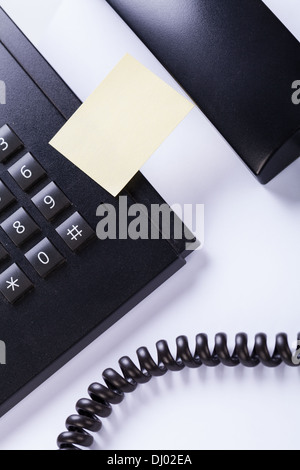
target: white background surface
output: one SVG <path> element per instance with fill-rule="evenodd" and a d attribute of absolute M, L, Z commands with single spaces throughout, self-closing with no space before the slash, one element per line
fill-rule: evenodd
<path fill-rule="evenodd" d="M 262 331 L 267 333 L 273 348 L 276 332 L 286 331 L 293 342 L 299 329 L 300 293 L 299 285 L 300 265 L 299 235 L 300 231 L 300 159 L 265 187 L 259 185 L 228 145 L 197 108 L 191 113 L 142 169 L 143 173 L 169 203 L 205 203 L 205 244 L 203 249 L 193 254 L 185 267 L 5 416 L 0 420 L 0 449 L 55 449 L 56 436 L 63 431 L 65 418 L 74 411 L 75 401 L 85 395 L 88 384 L 101 378 L 101 372 L 107 367 L 116 367 L 119 356 L 134 355 L 136 348 L 146 344 L 154 354 L 154 343 L 161 338 L 168 339 L 174 352 L 174 338 L 180 334 L 188 335 L 194 350 L 194 336 L 200 332 L 208 332 L 211 343 L 216 332 L 226 331 L 232 347 L 236 332 L 247 331 L 252 345 L 255 333 Z M 284 368 L 270 370 L 259 367 L 254 370 L 220 368 L 188 370 L 156 379 L 146 386 L 142 386 L 114 410 L 113 416 L 106 421 L 102 434 L 96 438 L 95 449 L 299 449 L 299 370 Z M 178 85 L 103 0 L 1 0 L 1 4 L 79 96 L 85 99 L 127 51 L 177 89 Z M 300 3 L 296 0 L 267 0 L 267 4 L 300 41 Z"/>

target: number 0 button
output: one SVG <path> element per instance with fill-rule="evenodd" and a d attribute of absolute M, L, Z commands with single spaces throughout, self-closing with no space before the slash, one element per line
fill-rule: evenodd
<path fill-rule="evenodd" d="M 65 262 L 64 258 L 52 244 L 47 238 L 41 241 L 41 242 L 28 252 L 24 255 L 30 263 L 40 276 L 44 278 L 48 276 L 51 272 L 57 268 Z"/>
<path fill-rule="evenodd" d="M 2 229 L 3 229 L 13 242 L 18 247 L 22 245 L 36 233 L 40 230 L 36 223 L 32 219 L 23 208 L 21 208 L 1 224 Z"/>
<path fill-rule="evenodd" d="M 80 214 L 76 212 L 60 226 L 56 230 L 62 238 L 72 251 L 76 251 L 83 247 L 89 240 L 95 237 L 95 233 L 87 223 L 81 216 Z"/>
<path fill-rule="evenodd" d="M 23 191 L 27 191 L 41 179 L 45 176 L 46 172 L 41 166 L 33 157 L 30 153 L 28 153 L 19 160 L 8 170 L 13 178 Z"/>

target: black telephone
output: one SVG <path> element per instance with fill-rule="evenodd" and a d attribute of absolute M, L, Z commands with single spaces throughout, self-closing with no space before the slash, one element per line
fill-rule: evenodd
<path fill-rule="evenodd" d="M 96 220 L 95 207 L 107 203 L 118 206 L 118 199 L 111 196 L 48 145 L 49 141 L 81 104 L 78 99 L 4 12 L 0 8 L 0 79 L 7 84 L 5 105 L 1 105 L 0 138 L 0 287 L 1 297 L 0 339 L 6 343 L 8 361 L 18 364 L 17 368 L 0 367 L 1 388 L 0 393 L 0 410 L 1 416 L 175 272 L 183 266 L 189 252 L 186 248 L 186 241 L 193 238 L 183 226 L 187 239 L 151 240 L 99 241 L 95 235 Z M 191 352 L 186 336 L 177 337 L 177 356 L 173 357 L 165 340 L 156 344 L 158 359 L 154 360 L 146 348 L 140 348 L 137 352 L 139 367 L 125 356 L 120 361 L 121 375 L 113 369 L 104 370 L 103 377 L 106 385 L 95 383 L 89 387 L 89 399 L 80 399 L 76 406 L 78 414 L 68 417 L 66 424 L 68 430 L 58 437 L 58 447 L 63 450 L 73 450 L 80 446 L 88 447 L 94 442 L 89 432 L 97 432 L 101 427 L 100 418 L 110 416 L 113 404 L 121 403 L 125 394 L 135 391 L 136 385 L 147 382 L 153 377 L 188 367 L 195 368 L 203 365 L 214 367 L 220 364 L 231 367 L 241 364 L 248 367 L 255 367 L 260 363 L 269 367 L 276 367 L 283 362 L 290 366 L 299 366 L 299 351 L 292 353 L 285 334 L 278 334 L 274 352 L 270 353 L 265 334 L 256 335 L 254 350 L 249 351 L 246 334 L 237 334 L 234 352 L 229 353 L 225 334 L 216 335 L 213 351 L 209 349 L 207 335 L 199 334 L 196 338 L 195 354 Z M 279 153 L 268 154 L 267 149 L 277 143 L 273 135 L 262 157 L 265 165 L 260 165 L 247 154 L 240 153 L 248 165 L 261 180 L 268 179 L 294 159 L 298 140 L 298 129 L 294 129 L 298 116 L 295 112 L 285 131 L 294 130 L 292 137 Z M 123 191 L 131 204 L 138 202 L 148 206 L 165 202 L 139 172 Z M 133 2 L 109 0 L 130 24 Z M 136 7 L 150 9 L 149 2 L 137 2 Z M 136 21 L 136 25 L 144 27 L 144 22 Z M 288 152 L 290 160 L 284 159 Z"/>
<path fill-rule="evenodd" d="M 6 87 L 6 105 L 0 105 L 0 301 L 0 340 L 5 343 L 8 366 L 0 366 L 0 416 L 6 412 L 133 307 L 186 263 L 186 258 L 190 251 L 186 249 L 186 239 L 164 239 L 162 235 L 157 240 L 99 240 L 96 236 L 97 217 L 96 210 L 99 205 L 108 203 L 118 209 L 119 199 L 113 197 L 47 144 L 67 120 L 81 104 L 79 100 L 4 12 L 0 8 L 0 76 Z M 148 207 L 152 204 L 163 204 L 163 199 L 139 172 L 121 193 L 127 197 L 128 206 L 140 202 Z"/>

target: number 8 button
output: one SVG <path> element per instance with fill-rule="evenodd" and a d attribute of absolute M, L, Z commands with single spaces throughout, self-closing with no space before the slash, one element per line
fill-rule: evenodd
<path fill-rule="evenodd" d="M 23 191 L 27 191 L 43 177 L 46 175 L 45 171 L 37 161 L 33 157 L 30 153 L 28 153 L 18 161 L 8 170 L 13 178 Z"/>
<path fill-rule="evenodd" d="M 23 208 L 22 207 L 0 225 L 6 233 L 17 247 L 21 246 L 37 232 L 40 230 L 36 223 L 32 219 Z"/>

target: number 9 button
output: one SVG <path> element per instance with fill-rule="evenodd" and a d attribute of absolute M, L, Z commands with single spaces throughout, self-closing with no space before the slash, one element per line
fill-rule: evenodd
<path fill-rule="evenodd" d="M 51 182 L 51 183 L 38 193 L 36 196 L 32 198 L 32 201 L 42 214 L 48 221 L 52 220 L 65 209 L 71 205 L 71 203 L 64 193 L 59 189 L 55 183 Z"/>
<path fill-rule="evenodd" d="M 45 171 L 42 167 L 34 158 L 30 153 L 28 153 L 18 161 L 8 170 L 10 174 L 23 191 L 28 191 L 34 185 L 42 178 L 46 175 Z"/>

